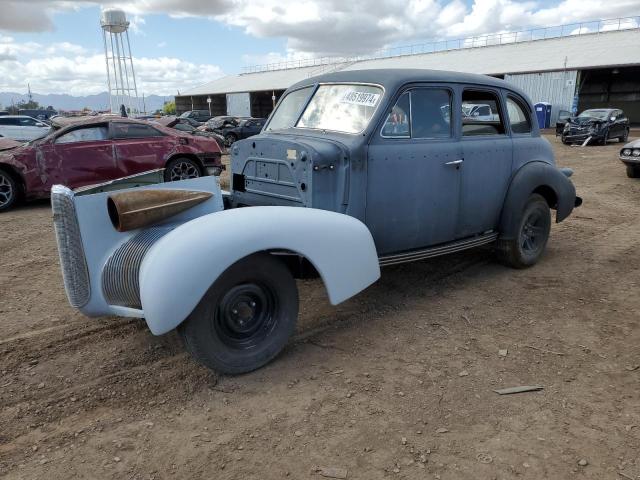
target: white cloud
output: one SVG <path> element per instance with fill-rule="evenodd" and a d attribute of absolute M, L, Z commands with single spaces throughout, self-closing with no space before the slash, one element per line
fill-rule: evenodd
<path fill-rule="evenodd" d="M 0 36 L 0 91 L 12 91 L 23 92 L 29 82 L 33 91 L 44 93 L 67 93 L 73 95 L 82 95 L 99 93 L 106 90 L 106 72 L 104 54 L 86 52 L 84 48 L 74 44 L 62 43 L 45 46 L 32 42 L 20 44 L 10 37 Z M 223 75 L 220 68 L 214 65 L 197 64 L 170 57 L 149 58 L 145 57 L 136 57 L 134 63 L 139 93 L 166 95 L 174 95 L 178 88 L 189 88 L 202 83 L 202 78 L 214 79 Z"/>
<path fill-rule="evenodd" d="M 56 11 L 71 11 L 91 6 L 120 6 L 128 12 L 134 30 L 144 35 L 145 21 L 143 16 L 150 14 L 165 14 L 176 18 L 203 17 L 242 29 L 255 38 L 287 38 L 285 53 L 271 53 L 265 56 L 244 55 L 245 64 L 282 62 L 326 55 L 346 56 L 371 53 L 392 46 L 433 39 L 471 38 L 483 34 L 525 29 L 532 26 L 551 26 L 601 18 L 613 18 L 640 14 L 640 0 L 557 0 L 554 5 L 542 7 L 538 0 L 475 0 L 469 5 L 462 0 L 263 0 L 259 2 L 243 0 L 84 0 L 0 0 L 0 32 L 25 31 L 44 31 L 53 29 L 52 16 Z M 6 89 L 8 85 L 24 85 L 28 80 L 34 85 L 50 85 L 46 89 L 73 90 L 77 92 L 102 89 L 105 76 L 102 56 L 66 42 L 44 47 L 34 42 L 17 43 L 9 37 L 0 35 L 0 89 Z M 162 57 L 153 59 L 136 59 L 136 71 L 145 90 L 158 89 L 153 93 L 173 93 L 176 88 L 187 88 L 193 84 L 220 74 L 219 68 L 213 65 L 197 65 L 175 59 Z M 615 29 L 617 25 L 610 24 L 604 29 Z M 580 31 L 576 24 L 571 30 Z M 42 71 L 52 78 L 44 77 Z"/>

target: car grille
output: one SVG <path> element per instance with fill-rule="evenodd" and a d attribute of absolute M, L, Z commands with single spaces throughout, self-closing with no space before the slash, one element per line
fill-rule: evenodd
<path fill-rule="evenodd" d="M 70 189 L 61 185 L 53 185 L 51 193 L 51 201 L 53 213 L 53 218 L 65 290 L 69 301 L 73 307 L 80 308 L 88 303 L 90 296 L 90 281 L 75 208 L 73 200 L 74 194 Z"/>
<path fill-rule="evenodd" d="M 145 255 L 157 240 L 174 228 L 165 226 L 146 229 L 121 245 L 110 257 L 107 261 L 102 274 L 102 287 L 107 304 L 141 309 L 139 278 L 140 268 Z"/>

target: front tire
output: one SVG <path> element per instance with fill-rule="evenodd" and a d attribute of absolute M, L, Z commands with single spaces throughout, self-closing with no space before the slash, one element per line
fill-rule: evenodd
<path fill-rule="evenodd" d="M 640 177 L 640 168 L 631 165 L 627 165 L 626 168 L 627 177 L 630 178 L 636 178 Z"/>
<path fill-rule="evenodd" d="M 179 157 L 168 162 L 165 168 L 164 177 L 166 182 L 183 180 L 202 177 L 202 173 L 199 165 L 192 159 L 184 157 Z"/>
<path fill-rule="evenodd" d="M 2 212 L 11 209 L 17 203 L 19 194 L 18 185 L 14 178 L 6 171 L 0 168 L 0 212 Z"/>
<path fill-rule="evenodd" d="M 544 198 L 538 194 L 532 194 L 525 205 L 518 227 L 515 238 L 511 240 L 498 240 L 497 245 L 498 257 L 502 262 L 511 267 L 521 269 L 529 267 L 537 263 L 544 252 L 549 236 L 551 225 L 551 216 L 549 206 Z"/>
<path fill-rule="evenodd" d="M 196 360 L 216 371 L 227 374 L 239 374 L 249 372 L 262 367 L 279 354 L 294 331 L 298 314 L 298 294 L 295 280 L 283 262 L 266 253 L 258 253 L 240 260 L 227 269 L 213 284 L 187 319 L 178 329 L 184 340 L 187 348 Z"/>
<path fill-rule="evenodd" d="M 618 139 L 620 143 L 627 143 L 628 141 L 629 133 L 629 129 L 625 129 L 625 132 L 622 137 L 619 137 Z"/>

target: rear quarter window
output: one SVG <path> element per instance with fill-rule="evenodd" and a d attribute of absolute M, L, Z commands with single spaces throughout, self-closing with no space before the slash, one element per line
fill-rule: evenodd
<path fill-rule="evenodd" d="M 164 135 L 160 131 L 148 125 L 129 123 L 112 123 L 111 126 L 113 138 L 120 139 L 131 139 L 140 138 L 159 137 Z"/>

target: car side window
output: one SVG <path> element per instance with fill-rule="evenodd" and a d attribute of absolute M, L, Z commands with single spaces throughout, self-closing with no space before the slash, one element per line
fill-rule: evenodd
<path fill-rule="evenodd" d="M 410 91 L 410 112 L 411 138 L 447 138 L 451 136 L 451 94 L 449 90 L 432 88 L 418 88 Z"/>
<path fill-rule="evenodd" d="M 466 89 L 463 93 L 462 98 L 462 136 L 469 136 L 503 135 L 506 131 L 503 119 L 500 111 L 498 98 L 495 93 L 488 91 Z"/>
<path fill-rule="evenodd" d="M 18 120 L 18 124 L 21 126 L 36 126 L 36 122 L 37 123 L 34 119 L 30 118 L 21 118 Z"/>
<path fill-rule="evenodd" d="M 404 92 L 400 97 L 387 117 L 381 132 L 382 136 L 389 138 L 410 138 L 410 125 L 409 121 L 410 109 L 410 96 L 409 92 Z"/>
<path fill-rule="evenodd" d="M 95 126 L 95 127 L 79 128 L 71 131 L 58 137 L 55 141 L 55 144 L 62 144 L 95 141 L 106 140 L 108 137 L 108 128 L 105 126 Z"/>
<path fill-rule="evenodd" d="M 146 138 L 163 136 L 161 132 L 150 126 L 142 124 L 132 123 L 125 123 L 115 122 L 111 124 L 114 139 L 123 139 Z"/>
<path fill-rule="evenodd" d="M 530 134 L 532 130 L 532 127 L 527 107 L 525 109 L 523 102 L 508 95 L 506 104 L 507 108 L 507 112 L 512 133 L 517 134 Z"/>

